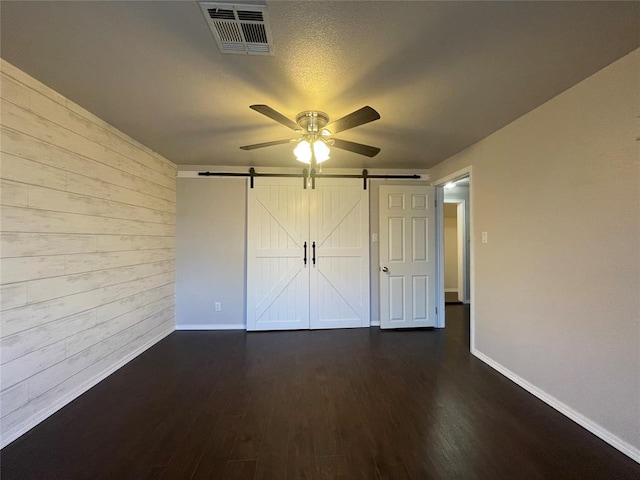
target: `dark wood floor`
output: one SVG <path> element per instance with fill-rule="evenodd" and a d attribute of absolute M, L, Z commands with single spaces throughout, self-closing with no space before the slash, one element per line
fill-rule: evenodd
<path fill-rule="evenodd" d="M 22 479 L 368 479 L 613 479 L 640 479 L 640 466 L 501 376 L 468 353 L 468 311 L 466 305 L 447 306 L 448 326 L 445 331 L 382 332 L 376 328 L 369 329 L 267 333 L 219 332 L 176 332 L 1 451 L 1 480 Z"/>

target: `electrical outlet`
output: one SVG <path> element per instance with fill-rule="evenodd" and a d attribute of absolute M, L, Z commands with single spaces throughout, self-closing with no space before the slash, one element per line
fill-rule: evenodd
<path fill-rule="evenodd" d="M 215 302 L 215 311 L 219 312 L 220 310 L 221 312 L 221 302 Z"/>
<path fill-rule="evenodd" d="M 482 232 L 482 243 L 488 243 L 488 232 Z"/>
<path fill-rule="evenodd" d="M 372 233 L 372 241 L 373 243 L 378 242 L 378 234 L 376 233 Z"/>

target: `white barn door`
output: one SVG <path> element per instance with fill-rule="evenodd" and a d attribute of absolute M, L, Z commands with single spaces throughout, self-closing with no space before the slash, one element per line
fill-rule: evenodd
<path fill-rule="evenodd" d="M 383 186 L 379 189 L 380 209 L 380 319 L 382 329 L 400 328 L 435 327 L 436 312 L 435 291 L 435 207 L 434 188 L 422 185 L 410 186 Z"/>
<path fill-rule="evenodd" d="M 311 329 L 366 327 L 370 325 L 369 306 L 369 231 L 368 227 L 369 209 L 368 190 L 364 190 L 361 179 L 327 179 L 318 179 L 315 190 L 310 191 L 311 198 L 310 211 L 310 239 L 312 246 L 312 255 L 315 243 L 315 262 L 312 261 L 310 273 L 310 325 Z"/>
<path fill-rule="evenodd" d="M 252 189 L 248 188 L 247 237 L 247 330 L 309 329 L 309 258 L 304 264 L 304 243 L 308 244 L 309 222 L 307 190 L 303 190 L 300 179 L 290 178 L 261 178 Z M 310 250 L 307 244 L 308 255 Z"/>
<path fill-rule="evenodd" d="M 248 188 L 247 237 L 247 330 L 278 330 L 364 327 L 369 326 L 369 294 L 368 191 L 364 190 L 360 179 L 316 179 L 316 189 L 303 189 L 299 178 L 262 178 L 256 181 L 253 189 Z"/>

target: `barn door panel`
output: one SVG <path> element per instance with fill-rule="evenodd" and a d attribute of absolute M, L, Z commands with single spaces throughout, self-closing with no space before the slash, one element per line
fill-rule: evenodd
<path fill-rule="evenodd" d="M 248 189 L 247 256 L 247 330 L 309 329 L 309 277 L 308 266 L 304 262 L 304 244 L 308 241 L 309 221 L 307 192 L 301 188 L 298 179 L 263 179 L 252 189 Z"/>
<path fill-rule="evenodd" d="M 368 191 L 362 188 L 362 182 L 357 179 L 322 179 L 311 192 L 311 209 L 310 240 L 315 246 L 315 261 L 310 268 L 310 329 L 328 328 L 344 328 L 369 326 L 369 263 L 368 220 L 369 216 Z"/>

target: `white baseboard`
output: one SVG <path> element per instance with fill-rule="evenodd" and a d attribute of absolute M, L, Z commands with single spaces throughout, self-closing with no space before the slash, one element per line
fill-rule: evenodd
<path fill-rule="evenodd" d="M 444 292 L 445 291 L 447 293 L 457 293 L 458 291 L 458 289 L 456 288 L 445 288 Z"/>
<path fill-rule="evenodd" d="M 15 430 L 3 435 L 0 444 L 0 448 L 3 448 L 36 426 L 47 418 L 84 393 L 126 364 L 174 331 L 174 327 L 172 326 L 164 331 L 132 352 L 110 367 L 68 393 L 60 398 L 47 409 L 39 412 L 29 418 Z"/>
<path fill-rule="evenodd" d="M 212 325 L 206 324 L 185 324 L 181 325 L 177 324 L 176 326 L 176 330 L 183 331 L 204 331 L 227 330 L 245 330 L 245 324 L 218 324 Z"/>
<path fill-rule="evenodd" d="M 640 464 L 640 449 L 637 448 L 621 439 L 598 424 L 587 418 L 559 400 L 540 389 L 476 349 L 472 349 L 471 353 L 479 359 L 524 389 L 601 439 L 631 458 Z"/>

